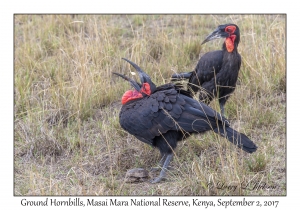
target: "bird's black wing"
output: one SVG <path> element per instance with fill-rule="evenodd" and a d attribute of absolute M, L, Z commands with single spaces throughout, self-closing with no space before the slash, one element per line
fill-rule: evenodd
<path fill-rule="evenodd" d="M 210 130 L 215 129 L 218 127 L 222 126 L 229 126 L 229 123 L 227 119 L 222 116 L 214 110 L 205 104 L 188 97 L 184 97 L 185 102 L 184 109 L 180 117 L 177 121 L 181 128 L 185 130 L 186 132 L 193 133 L 193 132 L 200 133 Z"/>
<path fill-rule="evenodd" d="M 155 137 L 167 132 L 167 131 L 176 129 L 176 127 L 173 119 L 178 119 L 182 112 L 185 101 L 181 99 L 178 95 L 178 93 L 173 86 L 164 85 L 164 87 L 158 87 L 158 91 L 157 91 L 149 96 L 133 102 L 123 105 L 120 114 L 120 123 L 123 128 L 131 134 L 135 136 L 140 140 L 144 142 L 152 145 Z"/>
<path fill-rule="evenodd" d="M 120 115 L 120 123 L 123 128 L 131 134 L 135 136 L 140 140 L 151 145 L 153 144 L 153 139 L 157 136 L 159 136 L 171 130 L 186 132 L 203 132 L 215 128 L 218 121 L 223 121 L 221 115 L 216 113 L 214 110 L 204 104 L 197 101 L 186 95 L 179 94 L 175 87 L 165 86 L 168 89 L 160 89 L 151 95 L 142 99 L 123 105 Z"/>
<path fill-rule="evenodd" d="M 222 97 L 229 94 L 233 92 L 237 82 L 238 74 L 241 64 L 241 57 L 237 52 L 237 56 L 231 53 L 227 53 L 223 56 L 229 56 L 233 58 L 227 58 L 232 60 L 232 62 L 228 62 L 223 64 L 222 68 L 216 73 L 215 77 L 213 77 L 209 80 L 202 83 L 201 85 L 204 90 L 200 93 L 199 98 L 201 100 L 205 100 L 209 94 L 210 97 L 216 97 L 218 92 L 217 89 L 219 89 L 219 97 Z"/>
<path fill-rule="evenodd" d="M 189 80 L 189 83 L 191 83 L 195 85 L 200 86 L 204 83 L 211 80 L 216 74 L 218 74 L 222 67 L 223 57 L 223 52 L 222 50 L 218 50 L 216 51 L 208 52 L 201 57 L 196 67 Z"/>

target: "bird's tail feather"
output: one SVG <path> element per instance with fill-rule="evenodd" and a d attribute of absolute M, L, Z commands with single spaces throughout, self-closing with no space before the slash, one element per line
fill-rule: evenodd
<path fill-rule="evenodd" d="M 240 133 L 233 129 L 229 127 L 225 127 L 225 131 L 224 128 L 219 127 L 219 128 L 214 129 L 214 133 L 215 132 L 222 135 L 223 136 L 231 142 L 236 145 L 240 148 L 249 153 L 252 153 L 256 151 L 257 150 L 257 146 L 255 145 L 253 141 L 250 140 L 247 136 L 242 133 Z"/>
<path fill-rule="evenodd" d="M 180 73 L 176 74 L 178 73 L 172 75 L 171 78 L 173 81 L 176 80 L 189 79 L 192 73 L 193 72 L 186 72 L 184 73 Z"/>

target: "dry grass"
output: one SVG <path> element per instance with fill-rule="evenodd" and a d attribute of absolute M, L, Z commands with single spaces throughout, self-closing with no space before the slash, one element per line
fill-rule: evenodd
<path fill-rule="evenodd" d="M 15 15 L 15 55 L 14 100 L 15 138 L 14 143 L 15 195 L 286 195 L 286 62 L 285 57 L 286 47 L 286 15 Z M 230 22 L 240 25 L 241 39 L 239 50 L 243 60 L 237 89 L 226 105 L 227 114 L 234 128 L 248 135 L 259 147 L 256 153 L 249 155 L 231 145 L 224 139 L 211 132 L 190 137 L 176 149 L 176 157 L 171 164 L 174 169 L 169 172 L 167 181 L 156 184 L 145 182 L 134 184 L 124 183 L 124 177 L 127 170 L 136 167 L 149 169 L 159 162 L 159 152 L 144 144 L 122 130 L 118 121 L 118 114 L 121 106 L 120 99 L 123 93 L 131 87 L 125 82 L 111 75 L 112 71 L 119 72 L 129 75 L 129 65 L 120 58 L 125 57 L 135 62 L 149 74 L 157 85 L 167 83 L 172 73 L 192 70 L 203 53 L 220 48 L 222 41 L 214 41 L 201 46 L 201 42 L 217 25 Z M 276 189 L 252 189 L 255 183 L 265 183 L 276 187 Z M 247 189 L 242 189 L 239 185 L 249 183 Z M 214 102 L 210 105 L 218 110 L 218 103 Z M 239 186 L 234 189 L 225 186 Z"/>

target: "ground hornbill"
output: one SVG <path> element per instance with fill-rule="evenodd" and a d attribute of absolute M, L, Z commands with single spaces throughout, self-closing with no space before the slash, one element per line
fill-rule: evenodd
<path fill-rule="evenodd" d="M 208 104 L 215 97 L 219 97 L 219 103 L 222 115 L 224 116 L 224 106 L 230 95 L 235 89 L 239 71 L 241 64 L 241 57 L 237 49 L 240 39 L 240 34 L 238 26 L 234 24 L 228 24 L 224 25 L 221 25 L 206 38 L 202 43 L 203 44 L 209 41 L 220 38 L 225 38 L 222 50 L 213 51 L 205 54 L 201 57 L 194 71 L 186 73 L 176 74 L 172 74 L 172 80 L 183 79 L 189 79 L 188 88 L 191 92 L 196 93 L 201 85 L 201 90 L 199 94 L 199 99 L 204 102 Z"/>
<path fill-rule="evenodd" d="M 133 62 L 123 58 L 135 68 L 139 75 L 141 84 L 128 77 L 118 73 L 114 73 L 131 83 L 135 90 L 129 90 L 125 92 L 122 98 L 122 107 L 119 116 L 119 121 L 122 128 L 143 142 L 158 148 L 162 156 L 161 162 L 162 168 L 159 176 L 150 182 L 155 183 L 159 182 L 165 177 L 168 166 L 171 160 L 178 141 L 182 140 L 194 133 L 200 133 L 211 130 L 223 136 L 236 145 L 249 153 L 255 152 L 257 147 L 247 136 L 232 129 L 226 119 L 214 110 L 205 104 L 194 100 L 188 91 L 183 90 L 180 86 L 170 83 L 158 87 L 152 82 L 150 77 L 138 66 Z"/>

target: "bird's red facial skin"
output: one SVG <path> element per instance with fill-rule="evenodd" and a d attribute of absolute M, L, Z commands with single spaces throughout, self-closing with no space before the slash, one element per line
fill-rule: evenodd
<path fill-rule="evenodd" d="M 122 97 L 122 101 L 121 101 L 123 105 L 132 100 L 136 99 L 141 98 L 143 97 L 141 93 L 135 90 L 130 90 L 126 91 Z"/>
<path fill-rule="evenodd" d="M 226 46 L 228 52 L 232 52 L 234 49 L 234 42 L 236 38 L 236 34 L 235 36 L 234 33 L 236 29 L 236 27 L 232 25 L 230 25 L 225 28 L 225 32 L 229 33 L 231 35 L 227 38 L 226 38 L 225 42 Z"/>
<path fill-rule="evenodd" d="M 225 33 L 226 32 L 230 34 L 233 34 L 235 32 L 236 28 L 235 26 L 229 25 L 231 26 L 227 26 L 225 29 Z"/>
<path fill-rule="evenodd" d="M 151 93 L 150 85 L 147 83 L 143 83 L 142 87 L 140 92 L 144 93 L 149 96 Z"/>
<path fill-rule="evenodd" d="M 147 83 L 143 83 L 142 87 L 141 88 L 140 92 L 139 92 L 136 90 L 129 90 L 124 93 L 122 97 L 122 101 L 121 101 L 123 105 L 132 100 L 136 99 L 141 98 L 143 97 L 142 93 L 147 94 L 145 95 L 150 95 L 151 93 L 150 85 Z"/>
<path fill-rule="evenodd" d="M 228 52 L 232 52 L 234 49 L 234 42 L 236 38 L 236 35 L 233 35 L 229 36 L 228 39 L 227 37 L 225 41 L 226 47 Z"/>

